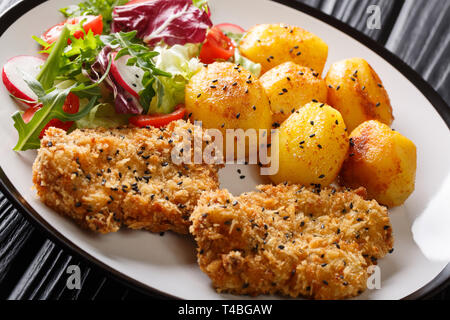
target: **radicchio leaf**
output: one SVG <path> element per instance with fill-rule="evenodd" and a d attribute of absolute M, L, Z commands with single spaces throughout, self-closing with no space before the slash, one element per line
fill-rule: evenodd
<path fill-rule="evenodd" d="M 212 23 L 207 13 L 193 5 L 192 0 L 154 0 L 142 3 L 138 3 L 134 5 L 118 6 L 115 9 L 113 15 L 112 32 L 127 31 L 137 30 L 137 36 L 150 45 L 154 45 L 162 40 L 167 44 L 171 46 L 177 44 L 183 45 L 187 43 L 200 43 L 205 40 L 207 29 L 211 27 Z"/>
<path fill-rule="evenodd" d="M 104 82 L 109 90 L 114 94 L 115 108 L 116 112 L 120 114 L 141 114 L 143 110 L 138 100 L 130 94 L 117 83 L 113 76 L 110 73 L 106 78 Z M 109 63 L 109 59 L 112 59 L 112 55 L 110 53 L 114 50 L 109 46 L 105 46 L 99 54 L 95 63 L 91 67 L 92 74 L 90 76 L 91 80 L 95 82 L 99 80 L 106 71 L 108 67 Z"/>

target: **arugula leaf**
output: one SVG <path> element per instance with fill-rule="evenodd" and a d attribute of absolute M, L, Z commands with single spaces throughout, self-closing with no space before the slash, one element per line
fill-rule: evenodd
<path fill-rule="evenodd" d="M 63 106 L 68 95 L 72 88 L 62 89 L 56 89 L 44 96 L 40 97 L 43 107 L 36 112 L 28 123 L 24 122 L 21 112 L 16 112 L 12 117 L 14 121 L 14 126 L 17 130 L 19 134 L 19 140 L 13 150 L 18 151 L 24 151 L 30 149 L 38 149 L 40 146 L 39 134 L 50 120 L 56 118 L 62 121 L 76 121 L 86 116 L 95 105 L 98 98 L 98 96 L 92 97 L 88 105 L 79 112 L 75 114 L 69 114 L 63 111 Z M 39 82 L 35 81 L 34 86 L 30 83 L 30 87 L 38 87 Z M 34 82 L 34 79 L 29 78 L 24 81 Z M 42 88 L 37 91 L 41 91 Z"/>
<path fill-rule="evenodd" d="M 60 62 L 63 51 L 67 44 L 69 38 L 70 32 L 68 28 L 65 26 L 61 31 L 61 35 L 54 46 L 49 56 L 37 77 L 37 81 L 41 83 L 44 90 L 48 90 L 52 87 L 57 76 L 59 72 L 60 66 Z"/>
<path fill-rule="evenodd" d="M 103 29 L 105 34 L 108 34 L 110 31 L 110 25 L 112 21 L 112 14 L 115 6 L 125 5 L 129 0 L 86 0 L 81 2 L 77 5 L 72 5 L 68 7 L 60 9 L 60 11 L 64 16 L 68 18 L 73 17 L 77 17 L 87 15 L 102 15 L 104 28 Z"/>
<path fill-rule="evenodd" d="M 39 37 L 33 35 L 32 38 L 33 39 L 41 46 L 45 49 L 42 50 L 38 52 L 41 53 L 50 54 L 52 49 L 55 44 L 55 42 L 54 42 L 51 44 L 50 44 L 43 40 Z"/>
<path fill-rule="evenodd" d="M 140 97 L 139 101 L 144 110 L 145 113 L 149 113 L 150 109 L 151 103 L 157 92 L 152 85 L 155 83 L 155 78 L 147 82 L 147 86 L 139 93 Z M 159 94 L 160 93 L 162 92 L 158 90 Z M 160 102 L 162 99 L 161 100 L 158 99 Z"/>
<path fill-rule="evenodd" d="M 17 130 L 19 134 L 19 140 L 13 150 L 18 151 L 23 151 L 31 149 L 38 149 L 40 146 L 40 142 L 39 137 L 40 133 L 51 119 L 57 118 L 63 121 L 76 121 L 81 119 L 86 116 L 95 105 L 97 101 L 98 97 L 92 97 L 87 106 L 76 114 L 69 114 L 64 112 L 62 108 L 67 97 L 70 92 L 70 89 L 61 90 L 54 90 L 47 100 L 47 104 L 36 112 L 30 122 L 26 123 L 23 120 L 21 112 L 16 112 L 12 117 L 14 121 L 14 126 Z"/>
<path fill-rule="evenodd" d="M 66 25 L 63 30 L 64 32 L 58 40 L 50 45 L 38 37 L 32 36 L 36 41 L 45 48 L 41 53 L 48 53 L 49 57 L 42 69 L 38 79 L 47 90 L 54 84 L 55 80 L 62 81 L 71 80 L 82 83 L 90 83 L 90 80 L 86 72 L 96 60 L 102 46 L 99 36 L 95 35 L 91 29 L 86 33 L 82 26 L 84 19 L 78 25 Z M 75 38 L 73 33 L 83 31 L 83 37 Z M 69 30 L 69 36 L 66 35 Z M 67 43 L 70 38 L 70 44 Z"/>
<path fill-rule="evenodd" d="M 111 68 L 112 63 L 112 59 L 109 59 L 105 72 L 97 81 L 89 85 L 85 85 L 84 83 L 80 84 L 72 89 L 71 92 L 73 92 L 77 94 L 78 95 L 82 94 L 87 95 L 101 95 L 100 91 L 96 91 L 99 90 L 98 85 L 104 81 L 108 76 Z"/>
<path fill-rule="evenodd" d="M 36 79 L 27 74 L 23 73 L 24 80 L 30 88 L 38 97 L 38 101 L 44 106 L 34 114 L 29 123 L 24 123 L 21 112 L 16 112 L 12 117 L 14 121 L 14 125 L 19 134 L 19 139 L 17 144 L 14 148 L 15 151 L 22 151 L 30 149 L 36 149 L 40 147 L 39 135 L 49 121 L 56 118 L 62 121 L 76 121 L 85 117 L 95 106 L 97 101 L 101 95 L 98 85 L 108 76 L 111 65 L 111 60 L 108 65 L 106 73 L 95 83 L 88 85 L 76 83 L 64 89 L 54 88 L 47 93 L 42 84 Z M 90 98 L 89 104 L 76 114 L 71 114 L 64 112 L 63 107 L 67 97 L 71 91 L 81 97 Z"/>
<path fill-rule="evenodd" d="M 155 51 L 151 51 L 148 47 L 143 45 L 140 39 L 136 38 L 137 31 L 132 31 L 130 32 L 120 32 L 105 36 L 100 37 L 104 44 L 114 49 L 119 50 L 115 59 L 125 56 L 130 56 L 126 64 L 136 66 L 144 70 L 144 74 L 142 81 L 144 88 L 139 94 L 140 96 L 140 102 L 146 113 L 149 111 L 151 101 L 156 94 L 158 100 L 158 107 L 162 103 L 162 99 L 164 95 L 164 89 L 157 76 L 172 77 L 170 73 L 164 71 L 157 68 L 154 63 L 153 58 L 159 55 L 159 53 Z M 156 84 L 156 90 L 154 87 Z"/>

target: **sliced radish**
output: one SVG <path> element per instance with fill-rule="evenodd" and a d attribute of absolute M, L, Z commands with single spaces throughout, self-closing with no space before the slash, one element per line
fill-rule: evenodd
<path fill-rule="evenodd" d="M 29 87 L 23 78 L 22 72 L 26 73 L 33 77 L 37 77 L 40 71 L 41 67 L 45 62 L 45 60 L 38 57 L 22 55 L 10 59 L 3 67 L 2 76 L 3 83 L 8 91 L 15 97 L 29 101 L 36 101 L 38 98 L 34 92 Z M 24 102 L 31 107 L 36 104 Z"/>
<path fill-rule="evenodd" d="M 229 23 L 222 23 L 215 26 L 217 27 L 224 33 L 242 34 L 246 32 L 243 28 L 237 25 Z"/>
<path fill-rule="evenodd" d="M 111 67 L 111 73 L 116 81 L 128 92 L 139 100 L 139 92 L 143 90 L 142 79 L 144 75 L 144 71 L 140 68 L 135 66 L 128 66 L 127 62 L 130 56 L 123 56 L 116 60 L 115 58 L 118 53 L 113 53 L 113 61 Z"/>
<path fill-rule="evenodd" d="M 132 0 L 130 1 L 126 4 L 124 5 L 134 5 L 142 3 L 152 1 L 150 0 Z"/>

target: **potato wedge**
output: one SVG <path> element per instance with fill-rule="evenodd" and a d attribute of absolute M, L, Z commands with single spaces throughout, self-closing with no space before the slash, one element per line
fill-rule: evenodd
<path fill-rule="evenodd" d="M 349 146 L 349 142 L 348 137 L 343 119 L 339 112 L 331 107 L 320 103 L 310 103 L 295 112 L 281 125 L 279 133 L 279 172 L 271 177 L 272 181 L 276 183 L 289 182 L 308 186 L 311 184 L 319 184 L 322 186 L 326 186 L 333 182 L 336 178 L 346 157 Z"/>
<path fill-rule="evenodd" d="M 341 61 L 332 65 L 325 79 L 328 86 L 328 104 L 340 111 L 350 132 L 362 123 L 369 120 L 377 120 L 390 126 L 394 119 L 393 113 L 389 97 L 379 77 L 372 67 L 364 59 L 358 58 L 354 58 Z"/>
<path fill-rule="evenodd" d="M 415 186 L 416 162 L 417 162 L 416 149 L 414 143 L 399 133 L 392 130 L 386 125 L 376 121 L 369 121 L 362 124 L 351 133 L 350 138 L 350 145 L 349 156 L 345 162 L 341 174 L 342 182 L 346 187 L 355 188 L 362 186 L 366 188 L 369 197 L 375 199 L 380 203 L 390 207 L 402 205 L 414 190 Z"/>
<path fill-rule="evenodd" d="M 288 117 L 298 109 L 311 101 L 316 100 L 325 104 L 327 100 L 327 88 L 325 80 L 321 78 L 318 74 L 309 68 L 300 66 L 292 62 L 286 62 L 273 68 L 264 74 L 260 79 L 271 104 L 271 109 L 273 113 L 273 122 L 280 124 L 285 121 Z"/>
<path fill-rule="evenodd" d="M 242 54 L 249 59 L 262 65 L 262 73 L 266 72 L 272 68 L 284 62 L 291 61 L 303 66 L 312 68 L 321 76 L 328 56 L 328 46 L 324 41 L 315 35 L 299 27 L 282 24 L 261 24 L 253 27 L 245 34 L 240 43 L 239 49 Z"/>

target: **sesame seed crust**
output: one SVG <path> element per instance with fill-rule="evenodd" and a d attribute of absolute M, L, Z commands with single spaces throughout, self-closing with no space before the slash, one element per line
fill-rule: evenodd
<path fill-rule="evenodd" d="M 189 131 L 202 135 L 202 130 L 194 130 L 194 125 L 181 120 L 169 124 L 166 128 L 142 128 L 96 129 L 76 130 L 69 134 L 57 128 L 50 128 L 42 140 L 41 147 L 33 167 L 33 181 L 41 201 L 54 210 L 73 219 L 82 226 L 101 233 L 116 232 L 123 225 L 133 229 L 145 229 L 155 232 L 172 230 L 179 233 L 188 233 L 189 217 L 203 191 L 217 189 L 219 185 L 218 178 L 218 166 L 203 164 L 175 165 L 171 160 L 171 151 L 181 139 L 182 133 Z M 204 141 L 211 138 L 203 134 Z"/>
<path fill-rule="evenodd" d="M 278 294 L 294 297 L 300 296 L 317 299 L 342 299 L 356 296 L 366 289 L 367 268 L 392 250 L 393 242 L 392 230 L 386 208 L 381 206 L 375 201 L 367 201 L 363 199 L 364 189 L 350 191 L 327 188 L 320 190 L 285 184 L 276 186 L 258 186 L 259 192 L 253 192 L 234 197 L 226 190 L 220 190 L 204 193 L 191 217 L 193 223 L 190 229 L 198 244 L 198 262 L 201 269 L 211 278 L 216 291 L 256 296 L 262 294 Z M 235 206 L 225 206 L 227 202 L 238 202 Z"/>

